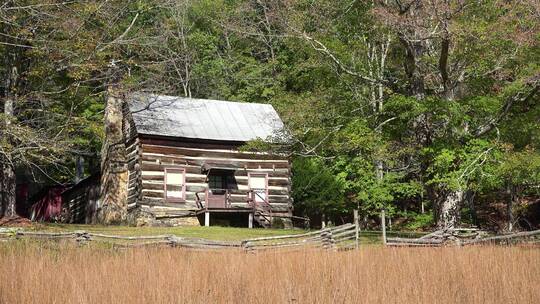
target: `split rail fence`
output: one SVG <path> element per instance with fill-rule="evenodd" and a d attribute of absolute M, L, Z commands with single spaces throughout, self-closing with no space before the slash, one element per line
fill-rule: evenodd
<path fill-rule="evenodd" d="M 488 244 L 495 245 L 512 245 L 519 244 L 540 245 L 540 230 L 521 232 L 511 233 L 493 236 L 488 236 L 487 232 L 473 228 L 453 228 L 451 229 L 445 229 L 436 231 L 418 238 L 403 238 L 395 237 L 386 239 L 385 245 L 390 246 L 425 247 L 452 246 L 460 246 Z"/>
<path fill-rule="evenodd" d="M 116 247 L 166 246 L 208 250 L 215 249 L 238 249 L 252 252 L 269 249 L 298 248 L 311 247 L 332 250 L 358 247 L 358 226 L 354 224 L 346 224 L 340 226 L 299 234 L 280 236 L 256 238 L 240 241 L 220 241 L 198 238 L 189 238 L 170 235 L 140 236 L 126 236 L 110 235 L 85 231 L 63 232 L 45 232 L 27 231 L 15 229 L 0 228 L 0 241 L 13 241 L 26 239 L 37 240 L 71 240 L 76 242 L 80 245 L 88 244 L 90 242 L 101 242 Z"/>
<path fill-rule="evenodd" d="M 355 222 L 320 230 L 290 235 L 254 238 L 238 241 L 221 241 L 198 238 L 189 238 L 172 235 L 138 236 L 127 236 L 109 235 L 85 231 L 63 232 L 47 232 L 27 231 L 14 228 L 0 228 L 0 242 L 6 242 L 24 239 L 53 240 L 73 240 L 82 245 L 91 242 L 102 242 L 117 247 L 166 246 L 205 250 L 220 249 L 230 249 L 243 250 L 247 252 L 257 252 L 269 250 L 290 250 L 310 248 L 315 248 L 329 250 L 346 250 L 360 248 L 360 229 L 357 212 L 355 212 Z M 405 235 L 414 236 L 415 234 L 398 233 L 399 237 L 387 237 L 384 215 L 384 211 L 381 215 L 381 231 L 363 231 L 362 236 L 371 239 L 381 237 L 383 245 L 397 247 L 419 247 L 460 246 L 489 244 L 525 244 L 540 245 L 540 230 L 513 233 L 493 236 L 489 236 L 487 232 L 472 228 L 459 228 L 439 230 L 419 237 L 401 237 Z M 389 231 L 388 235 L 395 235 L 396 232 Z"/>

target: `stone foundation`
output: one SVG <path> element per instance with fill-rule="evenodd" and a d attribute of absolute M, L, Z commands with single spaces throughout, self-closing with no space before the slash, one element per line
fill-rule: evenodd
<path fill-rule="evenodd" d="M 156 218 L 155 214 L 153 212 L 146 210 L 142 208 L 134 208 L 129 212 L 128 217 L 128 224 L 132 226 L 159 226 L 166 227 L 189 226 L 201 226 L 200 222 L 196 216 L 174 217 L 167 218 L 165 217 Z"/>

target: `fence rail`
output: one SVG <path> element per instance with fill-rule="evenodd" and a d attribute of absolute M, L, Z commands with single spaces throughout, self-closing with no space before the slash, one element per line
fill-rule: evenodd
<path fill-rule="evenodd" d="M 259 250 L 286 248 L 300 248 L 309 247 L 322 248 L 330 250 L 336 250 L 341 248 L 345 248 L 346 243 L 354 240 L 355 228 L 355 224 L 347 224 L 339 226 L 300 234 L 257 238 L 248 239 L 241 241 L 220 241 L 198 238 L 189 238 L 172 235 L 138 236 L 124 236 L 103 234 L 84 231 L 62 232 L 50 232 L 28 231 L 16 229 L 6 229 L 4 228 L 0 230 L 0 240 L 9 241 L 24 239 L 55 240 L 73 240 L 82 245 L 91 242 L 104 242 L 115 246 L 126 247 L 157 246 L 167 245 L 173 247 L 179 247 L 197 249 L 239 249 L 251 252 Z"/>
<path fill-rule="evenodd" d="M 0 242 L 6 242 L 23 239 L 52 240 L 73 240 L 82 245 L 91 242 L 100 242 L 120 247 L 166 246 L 205 250 L 220 249 L 230 249 L 243 250 L 247 252 L 252 252 L 281 249 L 292 250 L 304 248 L 316 248 L 336 251 L 358 248 L 360 243 L 360 232 L 358 221 L 355 222 L 325 229 L 297 234 L 254 238 L 237 241 L 221 241 L 198 238 L 189 238 L 170 235 L 131 236 L 110 235 L 84 231 L 62 232 L 28 231 L 17 228 L 0 228 Z M 404 247 L 465 246 L 470 245 L 493 244 L 514 244 L 519 243 L 540 244 L 540 230 L 493 236 L 488 236 L 486 232 L 477 229 L 465 228 L 455 228 L 436 231 L 419 237 L 402 237 L 418 235 L 414 233 L 402 233 L 388 232 L 395 237 L 385 237 L 385 231 L 363 231 L 362 235 L 373 236 L 380 235 L 385 246 Z"/>
<path fill-rule="evenodd" d="M 386 245 L 391 246 L 463 246 L 481 244 L 515 244 L 519 243 L 540 244 L 540 230 L 512 233 L 494 236 L 488 236 L 487 232 L 472 228 L 456 228 L 452 229 L 445 229 L 436 231 L 418 238 L 400 238 L 398 237 L 388 238 Z"/>
<path fill-rule="evenodd" d="M 345 224 L 343 225 L 295 235 L 264 237 L 249 239 L 242 241 L 242 247 L 247 251 L 251 252 L 272 249 L 283 249 L 306 248 L 321 248 L 329 250 L 347 249 L 352 245 L 356 247 L 356 224 Z"/>

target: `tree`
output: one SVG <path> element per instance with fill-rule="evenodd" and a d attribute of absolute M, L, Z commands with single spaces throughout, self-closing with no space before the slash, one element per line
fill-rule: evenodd
<path fill-rule="evenodd" d="M 423 153 L 426 149 L 444 153 L 444 149 L 432 149 L 438 146 L 457 147 L 477 138 L 494 136 L 493 130 L 505 120 L 510 109 L 517 104 L 527 103 L 537 97 L 539 88 L 536 69 L 530 66 L 530 61 L 517 59 L 526 57 L 526 53 L 538 46 L 534 37 L 538 30 L 538 24 L 534 22 L 536 9 L 533 2 L 522 1 L 518 3 L 491 1 L 481 3 L 470 1 L 375 1 L 368 11 L 379 21 L 380 31 L 374 31 L 355 25 L 351 28 L 359 32 L 346 32 L 340 42 L 321 33 L 339 28 L 340 24 L 352 24 L 344 16 L 356 10 L 366 11 L 364 5 L 353 3 L 344 9 L 338 6 L 340 18 L 329 19 L 335 11 L 322 4 L 318 7 L 325 15 L 305 21 L 293 28 L 293 32 L 306 41 L 336 66 L 338 72 L 374 89 L 381 85 L 386 88 L 386 98 L 404 101 L 412 107 L 405 109 L 408 113 L 397 113 L 390 108 L 375 114 L 384 126 L 391 129 L 400 122 L 404 127 L 396 137 L 388 139 L 398 144 L 408 141 L 414 148 L 404 167 L 417 163 L 421 172 L 413 173 L 426 182 L 426 191 L 430 200 L 435 204 L 434 210 L 439 227 L 454 227 L 459 220 L 460 207 L 465 197 L 467 184 L 465 180 L 449 184 L 444 182 L 436 183 L 429 169 L 438 156 L 432 153 Z M 387 69 L 385 74 L 370 74 L 366 66 L 358 63 L 354 58 L 371 58 L 367 41 L 381 41 L 384 35 L 390 35 L 389 60 L 385 62 Z M 499 108 L 487 117 L 478 114 L 472 109 L 468 112 L 461 111 L 469 100 L 479 96 L 489 96 Z M 338 48 L 357 43 L 362 47 L 346 49 L 352 50 L 350 55 Z M 483 37 L 473 44 L 470 37 Z M 458 162 L 459 171 L 467 162 Z M 313 23 L 326 25 L 313 27 Z M 396 102 L 394 108 L 403 107 Z"/>
<path fill-rule="evenodd" d="M 14 216 L 15 212 L 15 169 L 24 170 L 56 182 L 64 181 L 72 175 L 73 170 L 70 166 L 72 155 L 95 155 L 102 131 L 95 127 L 102 117 L 96 119 L 95 114 L 103 109 L 102 98 L 107 85 L 129 77 L 130 66 L 126 54 L 147 36 L 141 35 L 141 39 L 127 40 L 139 17 L 145 12 L 145 6 L 139 7 L 134 3 L 125 4 L 120 1 L 91 1 L 82 3 L 23 0 L 14 0 L 3 3 L 0 9 L 0 53 L 3 63 L 0 70 L 2 80 L 1 101 L 2 109 L 0 135 L 0 165 L 2 174 L 0 178 L 0 215 Z M 84 145 L 94 143 L 91 147 Z"/>

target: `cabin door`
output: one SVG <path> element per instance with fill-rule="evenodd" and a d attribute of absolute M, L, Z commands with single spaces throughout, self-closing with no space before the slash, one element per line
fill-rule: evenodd
<path fill-rule="evenodd" d="M 253 199 L 255 203 L 262 203 L 267 201 L 268 195 L 268 174 L 255 174 L 249 173 L 249 188 L 253 194 Z"/>

